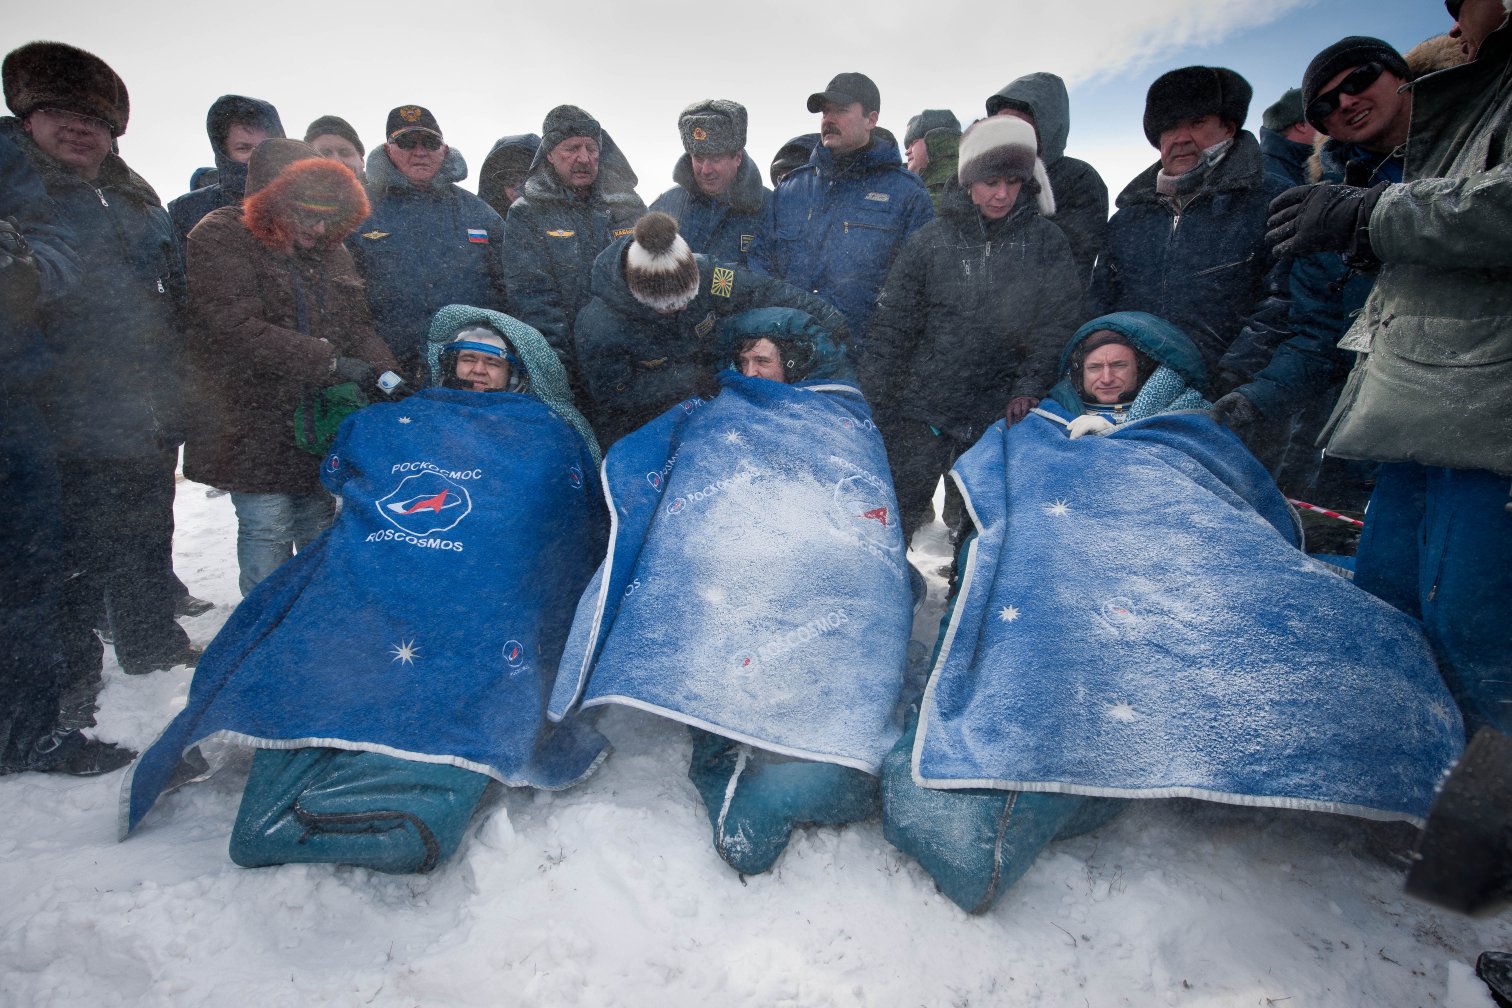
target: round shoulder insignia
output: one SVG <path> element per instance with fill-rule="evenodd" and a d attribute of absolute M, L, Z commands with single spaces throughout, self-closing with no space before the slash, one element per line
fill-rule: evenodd
<path fill-rule="evenodd" d="M 420 118 L 422 110 L 417 106 L 406 106 L 399 109 L 399 114 L 402 119 L 407 122 L 415 122 Z"/>

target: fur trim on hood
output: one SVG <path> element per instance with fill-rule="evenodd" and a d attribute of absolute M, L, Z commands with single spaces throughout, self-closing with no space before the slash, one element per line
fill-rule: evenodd
<path fill-rule="evenodd" d="M 287 166 L 269 184 L 244 199 L 243 219 L 250 232 L 267 247 L 286 255 L 294 251 L 291 215 L 296 203 L 331 208 L 327 229 L 318 249 L 323 254 L 341 244 L 369 214 L 370 208 L 363 188 L 349 168 L 337 161 L 316 157 L 298 160 Z"/>
<path fill-rule="evenodd" d="M 380 198 L 389 188 L 415 190 L 413 183 L 399 171 L 389 156 L 386 144 L 378 144 L 369 153 L 366 160 L 367 188 L 374 198 Z M 459 183 L 468 177 L 468 167 L 462 154 L 454 147 L 449 146 L 441 167 L 431 181 L 431 189 L 437 189 L 449 184 Z"/>

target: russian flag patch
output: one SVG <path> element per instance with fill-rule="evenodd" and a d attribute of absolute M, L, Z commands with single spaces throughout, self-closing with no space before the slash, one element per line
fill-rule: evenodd
<path fill-rule="evenodd" d="M 467 233 L 468 239 L 470 243 L 482 243 L 486 244 L 489 240 L 487 229 L 478 229 L 468 228 Z"/>

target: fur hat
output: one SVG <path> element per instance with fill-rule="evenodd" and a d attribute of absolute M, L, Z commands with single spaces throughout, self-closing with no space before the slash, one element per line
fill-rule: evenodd
<path fill-rule="evenodd" d="M 313 120 L 307 129 L 304 138 L 305 143 L 312 143 L 318 137 L 324 135 L 335 135 L 347 140 L 354 146 L 359 156 L 365 157 L 366 153 L 365 147 L 354 129 L 347 121 L 340 117 L 332 115 L 326 115 Z"/>
<path fill-rule="evenodd" d="M 274 138 L 259 143 L 248 163 L 247 195 L 243 205 L 243 219 L 250 232 L 267 247 L 286 255 L 293 251 L 292 211 L 300 210 L 325 214 L 328 223 L 320 250 L 326 251 L 340 245 L 371 212 L 363 187 L 348 167 L 336 161 L 319 157 L 309 145 L 299 141 Z"/>
<path fill-rule="evenodd" d="M 1262 116 L 1262 125 L 1266 128 L 1278 133 L 1283 132 L 1296 124 L 1304 121 L 1304 109 L 1300 88 L 1290 88 L 1277 101 L 1265 109 Z"/>
<path fill-rule="evenodd" d="M 633 241 L 627 246 L 624 261 L 624 274 L 628 288 L 637 301 L 655 310 L 666 312 L 682 310 L 698 294 L 699 270 L 690 248 L 678 232 L 677 221 L 668 214 L 653 211 L 641 217 L 635 224 Z"/>
<path fill-rule="evenodd" d="M 559 105 L 548 112 L 543 122 L 541 146 L 542 154 L 548 154 L 559 144 L 570 137 L 579 136 L 589 137 L 602 146 L 602 128 L 596 119 L 580 108 L 570 105 Z"/>
<path fill-rule="evenodd" d="M 744 150 L 747 136 L 747 112 L 744 106 L 732 101 L 721 99 L 708 99 L 693 104 L 684 109 L 679 118 L 679 130 L 685 151 L 690 155 L 707 156 L 734 154 Z"/>
<path fill-rule="evenodd" d="M 385 128 L 385 139 L 391 142 L 404 133 L 418 130 L 432 133 L 438 138 L 445 139 L 435 116 L 426 108 L 416 105 L 404 105 L 392 109 L 388 115 Z"/>
<path fill-rule="evenodd" d="M 1410 80 L 1412 76 L 1406 61 L 1394 47 L 1377 38 L 1365 36 L 1351 36 L 1342 39 L 1326 48 L 1313 58 L 1303 75 L 1301 93 L 1304 110 L 1311 106 L 1330 79 L 1344 71 L 1373 62 L 1379 63 L 1387 70 L 1404 81 Z M 1316 128 L 1322 130 L 1322 121 L 1307 120 Z"/>
<path fill-rule="evenodd" d="M 7 54 L 0 69 L 7 106 L 16 115 L 23 118 L 39 108 L 53 107 L 102 120 L 109 125 L 113 137 L 120 137 L 126 130 L 130 109 L 128 92 L 121 78 L 103 61 L 88 52 L 60 42 L 38 41 L 20 47 Z"/>
<path fill-rule="evenodd" d="M 1006 177 L 1033 180 L 1037 187 L 1039 210 L 1042 216 L 1051 217 L 1055 212 L 1054 198 L 1045 168 L 1037 153 L 1037 135 L 1034 127 L 1022 120 L 1011 117 L 992 117 L 977 121 L 963 135 L 959 147 L 958 180 L 963 188 L 969 188 L 973 183 L 997 177 Z"/>
<path fill-rule="evenodd" d="M 1223 121 L 1233 123 L 1237 129 L 1243 126 L 1253 94 L 1250 84 L 1236 72 L 1222 67 L 1192 66 L 1173 70 L 1156 79 L 1148 89 L 1142 127 L 1149 143 L 1158 149 L 1160 135 L 1180 122 L 1208 115 L 1216 115 Z"/>
<path fill-rule="evenodd" d="M 940 109 L 923 110 L 923 112 L 909 119 L 902 144 L 905 149 L 934 129 L 943 128 L 959 136 L 961 132 L 961 127 L 958 119 L 952 111 Z"/>

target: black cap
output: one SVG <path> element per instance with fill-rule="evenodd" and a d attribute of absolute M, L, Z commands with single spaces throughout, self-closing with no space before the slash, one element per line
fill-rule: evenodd
<path fill-rule="evenodd" d="M 389 113 L 385 129 L 386 140 L 392 141 L 403 133 L 418 130 L 429 132 L 440 138 L 444 138 L 435 116 L 427 109 L 417 105 L 403 105 L 395 108 Z"/>
<path fill-rule="evenodd" d="M 835 76 L 824 91 L 810 95 L 807 102 L 808 111 L 812 113 L 820 112 L 825 102 L 847 105 L 858 102 L 862 105 L 863 112 L 880 111 L 880 95 L 876 86 L 870 78 L 860 72 L 845 72 Z"/>

